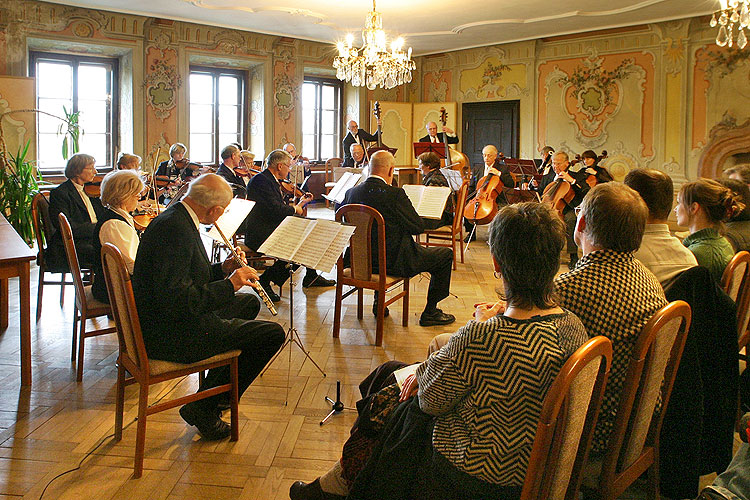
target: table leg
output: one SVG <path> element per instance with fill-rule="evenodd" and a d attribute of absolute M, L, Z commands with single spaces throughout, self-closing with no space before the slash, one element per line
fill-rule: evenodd
<path fill-rule="evenodd" d="M 9 291 L 7 278 L 2 278 L 4 279 L 0 279 L 0 329 L 6 329 L 9 323 L 8 312 Z"/>
<path fill-rule="evenodd" d="M 20 337 L 21 359 L 21 385 L 26 386 L 31 385 L 32 379 L 31 359 L 30 298 L 30 266 L 28 261 L 21 265 L 19 276 L 20 304 Z"/>

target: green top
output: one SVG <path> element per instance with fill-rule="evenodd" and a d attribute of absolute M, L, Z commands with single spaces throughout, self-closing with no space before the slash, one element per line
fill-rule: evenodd
<path fill-rule="evenodd" d="M 699 265 L 707 268 L 720 284 L 724 270 L 734 255 L 734 250 L 728 240 L 719 234 L 717 230 L 713 228 L 705 228 L 690 235 L 683 240 L 683 244 L 694 254 Z"/>

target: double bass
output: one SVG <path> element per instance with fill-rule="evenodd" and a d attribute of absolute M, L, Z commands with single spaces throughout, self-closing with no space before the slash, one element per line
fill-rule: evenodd
<path fill-rule="evenodd" d="M 445 161 L 446 167 L 460 172 L 464 180 L 469 180 L 471 173 L 469 166 L 469 158 L 464 154 L 451 148 L 446 139 L 445 144 Z M 447 111 L 444 107 L 440 107 L 440 121 L 443 128 L 447 125 Z"/>

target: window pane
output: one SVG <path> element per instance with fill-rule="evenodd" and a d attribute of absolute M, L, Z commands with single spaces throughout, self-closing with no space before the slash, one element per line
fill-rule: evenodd
<path fill-rule="evenodd" d="M 335 111 L 322 111 L 321 133 L 326 134 L 333 134 L 336 129 L 336 123 L 337 117 Z"/>
<path fill-rule="evenodd" d="M 238 112 L 238 106 L 230 105 L 219 105 L 219 133 L 236 133 L 240 130 Z"/>
<path fill-rule="evenodd" d="M 212 133 L 214 128 L 213 113 L 213 106 L 209 104 L 210 105 L 198 104 L 200 105 L 192 104 L 190 107 L 190 129 L 191 133 Z"/>
<path fill-rule="evenodd" d="M 332 110 L 336 108 L 337 101 L 336 98 L 336 89 L 331 86 L 327 86 L 323 85 L 322 88 L 322 108 Z"/>
<path fill-rule="evenodd" d="M 321 142 L 321 151 L 320 158 L 325 159 L 336 156 L 336 152 L 337 148 L 335 144 L 335 139 L 333 135 L 323 135 Z"/>
<path fill-rule="evenodd" d="M 100 65 L 87 65 L 81 64 L 78 69 L 78 91 L 79 99 L 107 99 L 108 95 L 108 68 Z"/>
<path fill-rule="evenodd" d="M 303 110 L 303 121 L 302 126 L 303 134 L 314 134 L 316 131 L 316 113 L 314 109 L 310 108 Z"/>
<path fill-rule="evenodd" d="M 303 134 L 303 141 L 302 148 L 310 158 L 317 158 L 317 155 L 315 153 L 315 136 L 310 134 Z"/>
<path fill-rule="evenodd" d="M 62 137 L 55 134 L 38 134 L 37 140 L 38 154 L 38 163 L 41 168 L 53 168 L 64 167 L 65 161 L 62 156 L 61 150 L 62 144 Z"/>
<path fill-rule="evenodd" d="M 65 62 L 56 63 L 43 61 L 38 63 L 36 75 L 37 81 L 38 97 L 52 97 L 57 98 L 72 99 L 72 64 Z"/>
<path fill-rule="evenodd" d="M 85 133 L 80 138 L 79 144 L 80 146 L 80 152 L 89 154 L 95 157 L 97 166 L 102 166 L 107 165 L 108 161 L 107 152 L 107 134 Z"/>
<path fill-rule="evenodd" d="M 238 87 L 239 83 L 237 77 L 229 76 L 219 76 L 219 104 L 239 104 L 238 93 Z"/>
<path fill-rule="evenodd" d="M 207 163 L 215 161 L 213 152 L 212 135 L 210 134 L 195 134 L 191 133 L 190 136 L 191 160 L 198 162 L 205 162 Z"/>
<path fill-rule="evenodd" d="M 79 122 L 83 130 L 85 135 L 93 133 L 103 133 L 107 132 L 107 122 L 108 117 L 106 101 L 79 100 L 78 108 L 80 112 Z"/>
<path fill-rule="evenodd" d="M 236 134 L 219 134 L 219 147 L 220 149 L 232 143 L 239 143 L 240 139 L 239 135 L 235 133 Z"/>
<path fill-rule="evenodd" d="M 63 105 L 70 111 L 72 108 L 72 101 L 67 99 L 38 99 L 38 109 L 45 111 L 60 118 L 64 118 Z M 65 123 L 61 120 L 41 113 L 38 115 L 39 133 L 57 133 L 58 128 Z"/>
<path fill-rule="evenodd" d="M 190 88 L 190 100 L 191 104 L 195 103 L 208 104 L 213 102 L 213 75 L 191 73 L 189 82 Z"/>
<path fill-rule="evenodd" d="M 316 103 L 316 84 L 310 83 L 304 83 L 302 93 L 302 104 L 303 108 L 314 108 Z"/>

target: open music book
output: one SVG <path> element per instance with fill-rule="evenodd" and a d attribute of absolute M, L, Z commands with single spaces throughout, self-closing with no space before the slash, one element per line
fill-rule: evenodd
<path fill-rule="evenodd" d="M 453 191 L 457 191 L 460 189 L 463 182 L 463 179 L 459 171 L 448 168 L 440 168 L 440 172 L 444 175 Z"/>
<path fill-rule="evenodd" d="M 321 219 L 310 219 L 292 216 L 287 216 L 277 228 L 259 248 L 258 252 L 286 261 L 295 263 L 324 272 L 330 272 L 347 245 L 356 226 L 349 226 L 333 221 Z"/>
<path fill-rule="evenodd" d="M 424 218 L 437 219 L 441 218 L 448 198 L 452 191 L 450 187 L 446 187 L 415 185 L 404 185 L 403 188 L 416 210 L 419 216 Z"/>
<path fill-rule="evenodd" d="M 363 176 L 359 173 L 349 172 L 345 172 L 328 194 L 324 194 L 323 197 L 334 203 L 342 204 L 347 191 L 361 182 Z"/>
<path fill-rule="evenodd" d="M 399 387 L 402 388 L 404 382 L 409 375 L 415 374 L 417 369 L 422 363 L 414 363 L 416 364 L 409 365 L 399 369 L 393 372 L 393 374 Z"/>
<path fill-rule="evenodd" d="M 227 207 L 224 212 L 214 224 L 219 226 L 224 234 L 230 239 L 236 232 L 249 213 L 255 205 L 255 201 L 238 198 L 233 198 Z M 222 244 L 223 239 L 214 226 L 206 234 L 206 235 Z"/>

